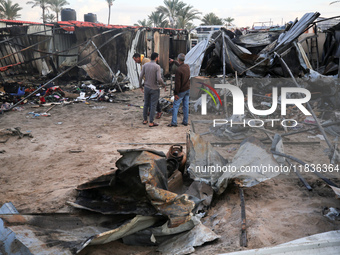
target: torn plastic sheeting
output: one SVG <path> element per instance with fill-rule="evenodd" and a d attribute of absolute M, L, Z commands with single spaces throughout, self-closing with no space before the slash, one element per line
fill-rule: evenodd
<path fill-rule="evenodd" d="M 247 48 L 255 48 L 264 47 L 270 44 L 276 40 L 279 36 L 280 32 L 272 32 L 252 33 L 248 34 L 233 38 L 232 41 L 236 44 L 240 45 Z M 256 51 L 255 54 L 257 53 Z"/>
<path fill-rule="evenodd" d="M 186 65 L 187 63 L 190 67 L 190 75 L 191 77 L 195 77 L 199 75 L 202 63 L 204 56 L 204 52 L 207 48 L 209 44 L 210 38 L 211 40 L 212 33 L 210 33 L 208 38 L 207 39 L 200 42 L 194 47 L 186 54 L 185 63 Z"/>
<path fill-rule="evenodd" d="M 216 187 L 218 190 L 217 194 L 222 194 L 227 187 L 228 183 L 231 179 L 236 179 L 239 184 L 243 187 L 251 187 L 259 183 L 272 178 L 280 174 L 280 171 L 276 171 L 279 165 L 271 153 L 267 152 L 266 148 L 259 140 L 254 137 L 250 137 L 243 141 L 239 149 L 233 159 L 232 163 L 228 166 L 231 171 L 225 171 L 218 181 Z"/>
<path fill-rule="evenodd" d="M 186 233 L 181 234 L 172 238 L 165 242 L 160 245 L 157 250 L 161 252 L 162 255 L 180 255 L 189 254 L 195 252 L 195 248 L 204 244 L 204 243 L 213 241 L 221 237 L 217 235 L 212 231 L 206 227 L 202 224 L 199 224 L 193 228 L 193 229 Z"/>
<path fill-rule="evenodd" d="M 131 47 L 128 53 L 128 56 L 126 61 L 127 69 L 127 75 L 130 80 L 130 84 L 129 88 L 131 89 L 140 87 L 139 86 L 139 73 L 137 70 L 139 67 L 140 66 L 136 64 L 132 57 L 136 51 L 139 40 L 141 34 L 141 30 L 138 30 L 131 44 Z"/>

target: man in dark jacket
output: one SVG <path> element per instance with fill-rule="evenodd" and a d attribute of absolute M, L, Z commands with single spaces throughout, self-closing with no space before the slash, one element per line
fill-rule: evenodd
<path fill-rule="evenodd" d="M 190 82 L 190 67 L 186 64 L 184 64 L 185 58 L 185 54 L 181 53 L 178 56 L 178 67 L 175 74 L 175 88 L 174 92 L 175 98 L 173 105 L 172 120 L 170 124 L 167 125 L 170 127 L 176 127 L 177 125 L 177 116 L 180 104 L 183 100 L 183 115 L 184 115 L 183 119 L 182 124 L 186 126 L 188 125 L 189 107 Z"/>

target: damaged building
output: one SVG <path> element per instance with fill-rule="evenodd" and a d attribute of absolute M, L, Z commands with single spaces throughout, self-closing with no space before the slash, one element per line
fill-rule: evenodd
<path fill-rule="evenodd" d="M 221 28 L 212 31 L 186 54 L 185 63 L 190 66 L 191 76 L 190 100 L 191 120 L 189 127 L 176 127 L 177 131 L 161 130 L 157 133 L 139 122 L 144 97 L 128 90 L 110 101 L 118 104 L 102 104 L 100 87 L 108 83 L 115 92 L 138 88 L 139 67 L 131 57 L 136 51 L 149 57 L 152 52 L 160 52 L 160 63 L 166 78 L 170 78 L 170 96 L 164 96 L 161 100 L 169 110 L 161 119 L 170 120 L 172 102 L 172 79 L 169 58 L 175 58 L 180 52 L 187 52 L 188 34 L 187 30 L 123 26 L 107 26 L 92 22 L 62 21 L 53 24 L 0 20 L 1 78 L 9 89 L 8 80 L 14 77 L 45 76 L 39 87 L 24 92 L 5 111 L 11 110 L 42 90 L 46 85 L 45 100 L 51 96 L 59 102 L 39 102 L 28 106 L 37 108 L 50 107 L 39 115 L 33 111 L 22 113 L 24 124 L 36 121 L 52 126 L 46 136 L 54 136 L 51 130 L 55 128 L 58 140 L 53 143 L 39 134 L 35 141 L 31 130 L 21 131 L 19 127 L 0 130 L 1 144 L 5 144 L 10 138 L 29 139 L 38 162 L 32 168 L 33 176 L 45 175 L 52 190 L 39 195 L 39 203 L 51 194 L 53 199 L 62 199 L 63 204 L 48 213 L 21 213 L 11 201 L 0 207 L 0 254 L 97 254 L 97 249 L 109 244 L 108 255 L 115 251 L 117 243 L 130 247 L 147 247 L 145 254 L 221 254 L 227 252 L 234 254 L 304 254 L 311 252 L 338 255 L 340 230 L 338 202 L 339 194 L 339 166 L 338 137 L 340 133 L 340 95 L 339 91 L 340 57 L 339 23 L 319 31 L 318 25 L 320 13 L 309 13 L 289 24 L 282 30 L 268 30 L 244 35 Z M 285 87 L 302 88 L 311 91 L 311 100 L 302 104 L 312 115 L 306 117 L 297 106 L 287 107 L 285 115 L 280 111 L 285 99 L 302 98 L 300 93 L 288 93 L 286 98 L 278 90 Z M 59 77 L 80 82 L 87 79 L 98 81 L 98 87 L 85 83 L 74 89 L 81 104 L 64 103 L 68 93 L 57 86 L 50 85 Z M 241 99 L 242 114 L 232 114 L 236 103 L 231 92 L 218 86 L 222 84 L 233 85 L 245 96 Z M 71 113 L 68 126 L 54 116 L 43 120 L 39 117 L 50 117 L 50 111 L 60 104 Z M 314 158 L 329 160 L 332 172 L 321 172 L 327 167 L 314 165 Z M 33 185 L 40 186 L 39 180 L 32 185 L 27 201 L 21 207 L 27 209 L 37 192 Z M 43 170 L 56 175 L 64 162 L 68 176 L 48 176 Z M 60 147 L 61 140 L 78 148 Z M 47 158 L 37 158 L 41 150 L 47 154 Z M 81 121 L 89 118 L 93 123 L 81 125 Z M 65 186 L 54 188 L 52 182 L 59 182 Z M 83 105 L 93 112 L 80 112 Z M 38 172 L 40 161 L 48 162 Z M 0 184 L 12 183 L 6 176 Z M 72 129 L 76 135 L 62 134 Z M 24 178 L 19 171 L 18 176 L 15 183 Z M 65 160 L 78 162 L 66 165 Z M 256 114 L 255 110 L 271 114 Z M 13 159 L 7 165 L 16 166 Z M 139 148 L 124 148 L 129 146 L 143 146 Z M 304 169 L 303 173 L 291 170 Z M 116 143 L 124 138 L 126 143 Z M 216 119 L 223 123 L 216 126 Z M 249 87 L 253 94 L 249 97 Z M 0 150 L 1 155 L 8 152 Z"/>
<path fill-rule="evenodd" d="M 1 40 L 0 48 L 1 54 L 1 73 L 3 78 L 15 75 L 32 75 L 36 74 L 53 77 L 70 67 L 76 67 L 66 75 L 73 77 L 87 76 L 102 83 L 114 83 L 116 77 L 120 72 L 130 79 L 130 88 L 138 88 L 138 68 L 132 58 L 134 53 L 139 52 L 149 58 L 153 52 L 160 52 L 160 64 L 164 71 L 164 75 L 168 76 L 170 72 L 168 59 L 173 58 L 181 52 L 186 52 L 188 34 L 186 30 L 182 30 L 162 28 L 142 28 L 130 26 L 107 26 L 98 23 L 74 21 L 62 21 L 52 24 L 44 24 L 32 22 L 26 22 L 11 20 L 0 20 Z"/>

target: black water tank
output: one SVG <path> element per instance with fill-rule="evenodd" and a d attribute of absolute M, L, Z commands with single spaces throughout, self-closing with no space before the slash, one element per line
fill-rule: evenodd
<path fill-rule="evenodd" d="M 96 23 L 97 21 L 97 15 L 92 13 L 87 13 L 89 14 L 84 14 L 84 21 L 87 22 L 91 22 Z"/>
<path fill-rule="evenodd" d="M 61 20 L 64 21 L 68 21 L 72 20 L 76 21 L 77 20 L 76 17 L 76 11 L 74 9 L 68 8 L 66 8 L 61 10 Z"/>

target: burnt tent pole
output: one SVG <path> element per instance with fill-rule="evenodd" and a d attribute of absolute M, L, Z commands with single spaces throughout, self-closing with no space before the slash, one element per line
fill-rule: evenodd
<path fill-rule="evenodd" d="M 340 55 L 339 57 L 338 70 L 338 78 L 340 81 Z"/>
<path fill-rule="evenodd" d="M 110 83 L 115 84 L 117 83 L 118 89 L 119 87 L 120 92 L 123 92 L 122 89 L 118 83 L 114 73 L 113 72 L 111 68 L 104 57 L 99 50 L 96 45 L 93 41 L 92 39 L 91 42 L 94 47 L 98 53 L 102 60 L 104 64 L 109 70 L 112 76 L 112 82 Z"/>
<path fill-rule="evenodd" d="M 243 188 L 241 187 L 239 187 L 239 191 L 241 203 L 240 205 L 241 207 L 241 232 L 240 245 L 243 247 L 247 247 L 247 242 L 246 225 L 246 219 L 245 202 Z"/>
<path fill-rule="evenodd" d="M 317 27 L 315 23 L 314 28 L 314 32 L 316 36 L 315 40 L 316 48 L 316 54 L 317 56 L 316 55 L 317 65 L 317 71 L 319 71 L 319 51 L 318 42 L 318 38 Z"/>
<path fill-rule="evenodd" d="M 296 174 L 300 180 L 305 186 L 309 191 L 312 191 L 312 189 L 308 182 L 305 180 L 299 172 L 300 171 L 295 171 Z M 292 163 L 287 159 L 285 159 L 285 160 L 292 169 L 294 169 L 294 167 Z"/>
<path fill-rule="evenodd" d="M 225 33 L 223 29 L 222 31 L 222 37 L 223 51 L 223 55 L 222 53 L 223 57 L 223 84 L 225 84 L 226 80 L 226 62 L 225 64 L 226 59 L 226 55 L 225 38 Z M 223 97 L 224 103 L 223 111 L 227 114 L 227 95 L 226 90 Z"/>

